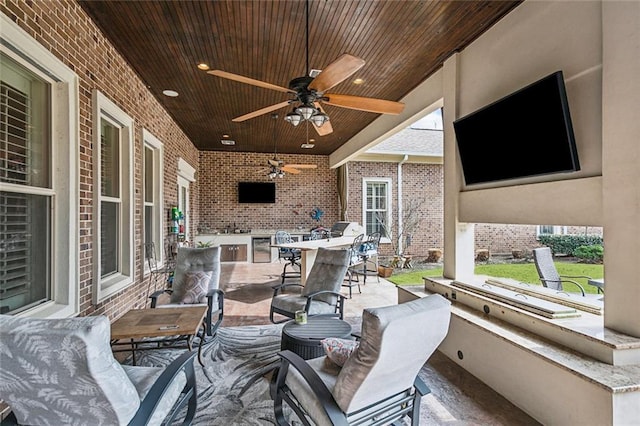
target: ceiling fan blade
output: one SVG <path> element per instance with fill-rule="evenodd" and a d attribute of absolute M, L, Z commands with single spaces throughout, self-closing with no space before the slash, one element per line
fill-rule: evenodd
<path fill-rule="evenodd" d="M 321 127 L 319 127 L 314 124 L 313 123 L 313 128 L 315 129 L 319 136 L 324 136 L 329 134 L 333 132 L 333 129 L 331 124 L 330 121 L 326 121 Z M 319 102 L 314 102 L 315 107 L 321 112 L 326 114 L 326 113 L 322 108 Z"/>
<path fill-rule="evenodd" d="M 403 111 L 404 107 L 403 103 L 387 100 L 339 94 L 338 94 L 327 94 L 328 100 L 323 100 L 324 103 L 335 106 L 340 107 L 376 113 L 397 115 Z"/>
<path fill-rule="evenodd" d="M 329 134 L 333 132 L 333 129 L 331 124 L 328 120 L 321 127 L 317 127 L 314 123 L 313 128 L 315 129 L 319 136 L 324 136 Z"/>
<path fill-rule="evenodd" d="M 291 101 L 285 101 L 280 103 L 263 108 L 232 119 L 233 122 L 240 122 L 271 112 L 289 105 Z"/>
<path fill-rule="evenodd" d="M 247 77 L 227 72 L 220 70 L 211 70 L 206 73 L 216 76 L 255 86 L 287 93 L 296 93 L 292 90 L 291 89 L 279 86 L 269 83 Z"/>
<path fill-rule="evenodd" d="M 323 93 L 343 81 L 362 67 L 366 62 L 362 59 L 348 54 L 344 54 L 326 67 L 322 71 L 308 86 L 308 88 L 317 92 Z"/>
<path fill-rule="evenodd" d="M 300 170 L 293 168 L 288 167 L 290 166 L 285 166 L 281 168 L 281 170 L 287 173 L 294 174 L 300 174 L 301 172 Z"/>
<path fill-rule="evenodd" d="M 317 165 L 313 164 L 288 164 L 283 167 L 289 168 L 304 169 L 313 169 L 317 168 Z"/>

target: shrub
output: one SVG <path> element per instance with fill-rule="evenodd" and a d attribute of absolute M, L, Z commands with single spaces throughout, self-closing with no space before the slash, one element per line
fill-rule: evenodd
<path fill-rule="evenodd" d="M 602 236 L 598 235 L 540 235 L 537 240 L 543 245 L 550 247 L 554 255 L 560 254 L 573 255 L 576 249 L 581 246 L 594 246 L 596 245 L 603 246 Z"/>
<path fill-rule="evenodd" d="M 600 245 L 584 245 L 576 248 L 573 253 L 574 256 L 582 260 L 590 262 L 599 262 L 603 260 L 603 247 Z"/>

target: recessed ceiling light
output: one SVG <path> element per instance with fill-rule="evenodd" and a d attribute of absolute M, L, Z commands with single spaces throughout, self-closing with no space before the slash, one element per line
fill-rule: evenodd
<path fill-rule="evenodd" d="M 317 77 L 322 71 L 323 70 L 317 69 L 311 69 L 309 72 L 309 76 L 313 78 Z"/>
<path fill-rule="evenodd" d="M 162 92 L 165 96 L 172 97 L 177 97 L 179 95 L 178 92 L 177 92 L 173 90 L 165 90 Z"/>
<path fill-rule="evenodd" d="M 312 143 L 305 143 L 301 145 L 301 148 L 305 149 L 309 149 L 314 148 L 315 145 Z"/>
<path fill-rule="evenodd" d="M 224 145 L 235 145 L 235 141 L 233 140 L 226 139 L 223 139 L 219 142 Z"/>
<path fill-rule="evenodd" d="M 208 64 L 204 63 L 200 63 L 197 65 L 198 69 L 203 70 L 209 70 L 209 68 Z"/>
<path fill-rule="evenodd" d="M 223 138 L 229 138 L 230 136 L 230 135 L 225 133 L 225 134 L 222 135 Z"/>
<path fill-rule="evenodd" d="M 311 138 L 309 140 L 310 144 L 311 143 L 315 142 L 315 139 Z"/>
<path fill-rule="evenodd" d="M 357 78 L 353 80 L 353 84 L 359 85 L 364 83 L 364 80 L 361 78 Z"/>

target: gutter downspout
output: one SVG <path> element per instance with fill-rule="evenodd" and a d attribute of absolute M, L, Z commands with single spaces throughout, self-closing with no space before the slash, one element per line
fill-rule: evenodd
<path fill-rule="evenodd" d="M 403 255 L 403 247 L 402 243 L 403 233 L 403 216 L 402 175 L 402 165 L 408 161 L 409 157 L 406 153 L 401 161 L 399 161 L 397 167 L 397 198 L 398 202 L 397 207 L 398 229 L 398 239 L 397 243 L 398 251 L 398 255 Z"/>

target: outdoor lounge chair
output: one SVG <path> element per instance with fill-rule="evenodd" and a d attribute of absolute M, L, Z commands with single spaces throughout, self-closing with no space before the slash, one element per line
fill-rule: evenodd
<path fill-rule="evenodd" d="M 201 248 L 180 247 L 177 254 L 173 281 L 171 289 L 160 290 L 151 295 L 151 308 L 168 308 L 190 304 L 205 304 L 209 306 L 205 319 L 205 337 L 213 336 L 223 320 L 224 292 L 219 289 L 220 273 L 220 246 Z M 158 304 L 158 298 L 164 294 L 170 294 L 169 304 Z"/>
<path fill-rule="evenodd" d="M 315 261 L 307 278 L 305 287 L 298 283 L 286 283 L 275 286 L 270 309 L 270 320 L 274 323 L 279 323 L 295 318 L 295 311 L 305 310 L 309 316 L 316 315 L 328 315 L 337 316 L 342 320 L 344 315 L 344 297 L 340 292 L 340 288 L 347 272 L 349 261 L 350 251 L 346 249 L 337 249 L 319 248 Z M 274 313 L 287 317 L 281 320 L 274 319 Z"/>
<path fill-rule="evenodd" d="M 362 320 L 362 334 L 359 344 L 347 358 L 342 367 L 324 356 L 306 361 L 291 351 L 280 351 L 281 362 L 275 379 L 271 385 L 271 395 L 274 400 L 274 411 L 278 425 L 289 425 L 284 408 L 286 403 L 305 425 L 331 425 L 335 426 L 352 424 L 387 425 L 399 420 L 408 415 L 412 425 L 419 425 L 420 398 L 431 391 L 417 375 L 420 370 L 447 335 L 450 318 L 450 301 L 440 295 L 436 294 L 402 304 L 364 310 Z"/>
<path fill-rule="evenodd" d="M 553 261 L 553 256 L 550 247 L 541 247 L 539 248 L 533 249 L 533 257 L 538 274 L 543 286 L 556 290 L 559 292 L 566 292 L 563 283 L 569 283 L 578 288 L 579 292 L 585 297 L 585 291 L 581 284 L 573 279 L 578 278 L 593 279 L 588 276 L 561 276 L 558 272 Z"/>
<path fill-rule="evenodd" d="M 106 316 L 95 316 L 59 319 L 30 318 L 0 315 L 0 399 L 5 401 L 13 411 L 10 419 L 22 425 L 158 425 L 166 418 L 169 425 L 184 406 L 188 406 L 183 424 L 190 425 L 197 407 L 197 396 L 193 362 L 196 351 L 186 352 L 166 367 L 138 367 L 119 364 L 112 354 L 110 343 L 110 322 Z"/>

